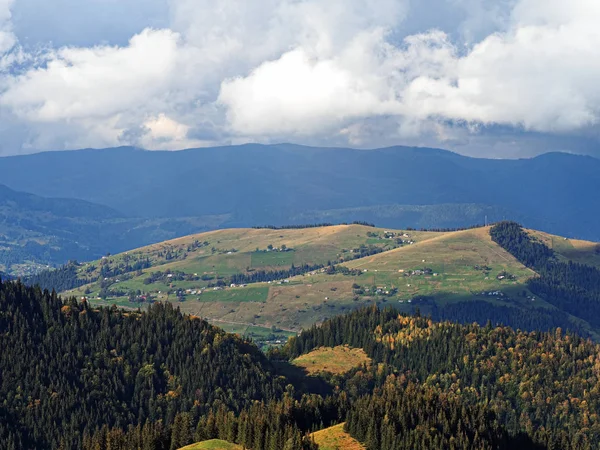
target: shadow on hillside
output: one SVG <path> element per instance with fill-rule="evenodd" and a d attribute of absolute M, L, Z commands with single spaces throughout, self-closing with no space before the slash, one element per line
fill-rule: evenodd
<path fill-rule="evenodd" d="M 537 444 L 532 441 L 531 437 L 525 434 L 521 433 L 515 436 L 508 438 L 505 444 L 504 448 L 512 450 L 545 450 L 548 448 L 540 444 Z"/>
<path fill-rule="evenodd" d="M 324 396 L 330 395 L 332 392 L 332 387 L 325 379 L 317 375 L 311 375 L 303 368 L 294 365 L 286 361 L 278 361 L 272 363 L 276 371 L 276 375 L 285 377 L 289 380 L 290 384 L 294 385 L 296 392 L 316 394 Z"/>
<path fill-rule="evenodd" d="M 400 305 L 394 304 L 399 310 L 413 314 L 418 310 L 421 315 L 431 316 L 435 320 L 446 320 L 465 324 L 477 322 L 484 327 L 489 321 L 493 326 L 501 325 L 526 331 L 548 331 L 559 327 L 574 332 L 583 337 L 590 337 L 590 327 L 584 323 L 575 319 L 565 312 L 546 303 L 538 296 L 534 295 L 524 287 L 508 286 L 498 290 L 484 293 L 479 292 L 461 295 L 445 293 L 437 293 L 432 295 L 415 297 L 410 303 L 405 302 Z"/>

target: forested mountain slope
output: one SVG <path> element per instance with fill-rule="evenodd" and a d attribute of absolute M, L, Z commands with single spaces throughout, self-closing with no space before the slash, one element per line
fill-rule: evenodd
<path fill-rule="evenodd" d="M 92 434 L 101 426 L 122 426 L 143 424 L 147 420 L 171 425 L 177 412 L 191 411 L 199 415 L 218 403 L 237 413 L 255 400 L 277 399 L 284 391 L 284 383 L 270 375 L 270 364 L 254 345 L 211 326 L 197 318 L 182 315 L 168 304 L 156 304 L 145 313 L 127 313 L 117 309 L 94 309 L 89 304 L 70 301 L 64 303 L 57 297 L 17 283 L 1 283 L 0 291 L 0 395 L 3 399 L 0 409 L 0 448 L 81 448 L 85 436 Z"/>
<path fill-rule="evenodd" d="M 196 442 L 225 441 L 250 449 L 317 450 L 307 434 L 346 421 L 345 430 L 369 450 L 449 448 L 461 449 L 595 449 L 600 438 L 600 346 L 560 329 L 545 333 L 515 331 L 509 328 L 433 321 L 429 317 L 404 315 L 392 308 L 368 307 L 324 322 L 305 331 L 265 357 L 252 343 L 224 332 L 195 317 L 184 315 L 167 304 L 157 303 L 146 312 L 128 312 L 113 308 L 94 308 L 86 302 L 64 301 L 49 293 L 14 282 L 0 284 L 0 396 L 0 448 L 13 450 L 39 448 L 100 450 L 177 449 Z M 327 354 L 325 346 L 363 355 L 360 365 L 331 373 L 325 367 L 308 378 L 299 365 L 288 364 L 303 355 Z"/>
<path fill-rule="evenodd" d="M 599 346 L 558 329 L 549 333 L 515 331 L 509 328 L 473 325 L 460 325 L 448 322 L 432 322 L 429 318 L 404 316 L 393 310 L 370 308 L 332 319 L 290 340 L 283 353 L 292 358 L 322 346 L 348 345 L 364 349 L 373 361 L 382 365 L 371 370 L 377 372 L 374 391 L 351 405 L 348 410 L 346 429 L 370 449 L 488 448 L 595 449 L 600 438 Z"/>
<path fill-rule="evenodd" d="M 525 265 L 535 270 L 539 276 L 531 278 L 528 282 L 529 288 L 538 295 L 554 306 L 575 316 L 586 320 L 598 330 L 600 326 L 600 269 L 595 265 L 589 265 L 569 260 L 565 261 L 558 258 L 554 250 L 524 230 L 519 224 L 512 222 L 502 222 L 491 229 L 492 239 L 509 252 Z M 597 247 L 592 251 L 597 254 Z"/>

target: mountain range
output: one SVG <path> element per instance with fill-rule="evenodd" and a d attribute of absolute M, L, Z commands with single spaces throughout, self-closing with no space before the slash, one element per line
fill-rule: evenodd
<path fill-rule="evenodd" d="M 95 259 L 109 252 L 122 251 L 138 245 L 142 245 L 191 233 L 201 229 L 207 230 L 214 228 L 214 224 L 193 218 L 153 219 L 125 217 L 120 213 L 109 207 L 82 200 L 69 198 L 48 198 L 13 190 L 0 184 L 0 275 L 4 272 L 9 275 L 18 276 L 31 274 L 47 266 L 61 265 L 70 260 L 86 260 Z"/>
<path fill-rule="evenodd" d="M 0 196 L 12 198 L 10 209 L 1 220 L 12 227 L 12 233 L 31 231 L 40 224 L 15 219 L 14 210 L 30 211 L 32 203 L 41 202 L 57 220 L 48 225 L 47 232 L 92 250 L 92 257 L 212 228 L 330 222 L 368 221 L 384 227 L 446 228 L 509 219 L 518 221 L 526 226 L 570 237 L 600 241 L 600 199 L 596 194 L 600 189 L 600 160 L 591 157 L 559 153 L 551 153 L 529 159 L 505 160 L 471 158 L 441 149 L 398 147 L 369 150 L 307 147 L 289 144 L 269 145 L 249 144 L 240 146 L 152 152 L 129 147 L 44 153 L 0 158 L 1 183 L 13 190 L 62 200 L 39 200 L 6 189 L 0 190 Z M 55 226 L 70 233 L 68 237 L 52 231 Z M 87 217 L 83 226 L 71 226 L 83 217 Z M 41 262 L 65 260 L 66 255 Z M 70 258 L 80 257 L 78 253 L 69 251 Z M 69 248 L 65 241 L 59 248 Z M 142 234 L 137 228 L 144 223 Z M 39 208 L 34 215 L 41 217 Z"/>

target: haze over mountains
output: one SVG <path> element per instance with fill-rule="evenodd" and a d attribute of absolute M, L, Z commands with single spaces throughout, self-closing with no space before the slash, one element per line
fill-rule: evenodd
<path fill-rule="evenodd" d="M 25 275 L 35 272 L 48 265 L 60 265 L 69 260 L 78 260 L 83 261 L 96 258 L 109 252 L 126 250 L 136 246 L 171 238 L 215 227 L 203 219 L 185 218 L 163 219 L 129 218 L 109 207 L 77 199 L 67 198 L 48 198 L 13 190 L 0 184 L 0 275 L 4 272 L 14 275 Z"/>
<path fill-rule="evenodd" d="M 600 241 L 600 198 L 596 195 L 600 190 L 600 160 L 586 156 L 552 153 L 530 159 L 508 160 L 477 159 L 438 149 L 399 147 L 370 150 L 307 147 L 289 144 L 271 145 L 249 145 L 196 149 L 174 152 L 153 152 L 127 147 L 109 149 L 43 153 L 0 158 L 1 182 L 12 190 L 61 199 L 48 201 L 3 189 L 0 194 L 3 203 L 3 225 L 15 242 L 19 230 L 35 230 L 42 226 L 41 234 L 79 243 L 87 252 L 73 252 L 72 257 L 91 259 L 100 255 L 203 230 L 225 227 L 335 222 L 368 221 L 386 227 L 457 227 L 505 219 L 516 220 L 529 227 L 571 237 Z M 56 264 L 60 258 L 46 259 Z M 30 220 L 22 219 L 26 211 Z M 144 233 L 137 229 L 143 223 Z"/>

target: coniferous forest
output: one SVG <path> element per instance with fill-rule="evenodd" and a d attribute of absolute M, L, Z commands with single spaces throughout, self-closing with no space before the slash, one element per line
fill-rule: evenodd
<path fill-rule="evenodd" d="M 558 308 L 577 317 L 583 318 L 595 327 L 600 327 L 600 272 L 598 268 L 570 261 L 566 262 L 560 261 L 556 258 L 552 250 L 542 243 L 534 240 L 519 224 L 512 222 L 501 222 L 493 227 L 490 232 L 493 240 L 514 256 L 523 264 L 537 272 L 539 276 L 530 279 L 528 283 L 530 290 Z"/>
<path fill-rule="evenodd" d="M 221 439 L 252 449 L 317 449 L 308 433 L 345 421 L 345 430 L 371 450 L 438 449 L 596 449 L 600 442 L 600 345 L 561 327 L 563 316 L 554 318 L 557 328 L 550 331 L 516 331 L 510 327 L 435 321 L 430 317 L 401 314 L 392 308 L 368 307 L 326 321 L 290 339 L 286 345 L 263 354 L 252 342 L 225 332 L 196 317 L 183 314 L 170 304 L 155 303 L 146 311 L 128 311 L 91 305 L 14 281 L 0 284 L 0 449 L 71 449 L 102 450 L 136 449 L 173 450 L 202 440 Z M 518 224 L 502 223 L 492 228 L 493 239 L 540 275 L 530 281 L 530 290 L 550 301 L 590 320 L 598 305 L 598 269 L 557 260 L 550 249 L 531 238 Z M 341 345 L 363 349 L 371 361 L 342 374 L 312 377 L 290 370 L 290 361 L 317 348 Z M 538 319 L 527 319 L 534 328 Z"/>

